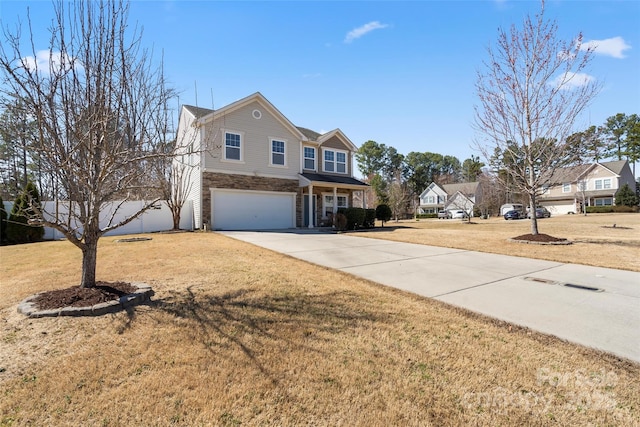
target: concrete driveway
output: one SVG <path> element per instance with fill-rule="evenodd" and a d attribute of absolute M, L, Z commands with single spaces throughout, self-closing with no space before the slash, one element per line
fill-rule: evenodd
<path fill-rule="evenodd" d="M 221 234 L 319 265 L 342 271 L 385 285 L 401 289 L 448 303 L 587 346 L 640 362 L 640 273 L 454 249 L 372 239 L 346 234 L 335 234 L 300 230 L 272 232 L 248 231 L 221 232 Z"/>

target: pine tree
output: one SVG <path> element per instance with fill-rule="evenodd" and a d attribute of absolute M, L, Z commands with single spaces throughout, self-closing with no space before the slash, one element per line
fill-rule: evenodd
<path fill-rule="evenodd" d="M 633 207 L 638 205 L 638 198 L 628 184 L 624 184 L 617 192 L 615 198 L 615 204 L 619 206 L 620 205 L 629 206 Z"/>
<path fill-rule="evenodd" d="M 35 208 L 40 206 L 40 199 L 38 191 L 36 187 L 32 182 L 28 182 L 26 188 L 16 199 L 10 214 L 7 226 L 7 238 L 9 243 L 18 244 L 41 241 L 44 235 L 44 227 L 37 225 L 30 225 L 28 220 L 34 220 L 37 216 Z"/>

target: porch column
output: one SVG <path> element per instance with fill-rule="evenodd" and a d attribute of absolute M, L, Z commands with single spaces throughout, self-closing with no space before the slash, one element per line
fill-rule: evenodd
<path fill-rule="evenodd" d="M 337 204 L 337 187 L 333 187 L 333 213 L 334 219 L 336 216 L 338 207 Z"/>
<path fill-rule="evenodd" d="M 312 228 L 314 227 L 314 223 L 313 216 L 314 218 L 313 205 L 313 186 L 311 183 L 308 187 L 309 196 L 308 199 L 308 224 L 309 222 L 308 228 Z"/>

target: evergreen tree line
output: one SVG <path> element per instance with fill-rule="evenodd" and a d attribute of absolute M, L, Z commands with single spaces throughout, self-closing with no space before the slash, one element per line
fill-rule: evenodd
<path fill-rule="evenodd" d="M 461 162 L 457 157 L 429 152 L 411 152 L 406 155 L 400 153 L 393 147 L 369 139 L 362 145 L 356 154 L 356 161 L 359 169 L 373 189 L 366 205 L 389 204 L 396 218 L 403 211 L 411 210 L 411 206 L 430 183 L 435 182 L 440 185 L 466 182 L 483 181 L 492 186 L 501 181 L 497 178 L 506 165 L 521 162 L 524 153 L 519 153 L 514 142 L 512 149 L 494 153 L 487 166 L 476 155 Z M 574 133 L 569 138 L 571 149 L 565 154 L 570 160 L 567 164 L 573 164 L 620 160 L 628 160 L 635 173 L 635 164 L 640 158 L 640 117 L 636 114 L 626 114 L 620 113 L 610 117 L 600 126 L 592 126 L 585 130 Z M 495 199 L 494 204 L 499 204 L 513 189 L 503 188 L 492 191 Z M 623 196 L 620 203 L 629 206 L 637 205 L 637 197 L 626 197 L 627 190 L 621 189 Z M 545 144 L 552 141 L 540 141 L 533 149 L 545 151 Z M 565 163 L 565 159 L 558 159 Z"/>

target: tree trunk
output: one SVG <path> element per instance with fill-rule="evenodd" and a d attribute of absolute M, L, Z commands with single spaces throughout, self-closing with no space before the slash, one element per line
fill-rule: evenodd
<path fill-rule="evenodd" d="M 171 208 L 172 213 L 173 225 L 173 230 L 179 230 L 180 228 L 180 221 L 181 217 L 180 213 L 181 213 L 179 208 L 175 207 Z"/>
<path fill-rule="evenodd" d="M 86 238 L 84 247 L 82 249 L 82 275 L 80 287 L 83 288 L 91 288 L 96 286 L 96 275 L 97 253 L 97 247 L 98 239 L 90 239 Z"/>
<path fill-rule="evenodd" d="M 531 224 L 531 235 L 535 235 L 539 234 L 537 223 L 536 206 L 536 199 L 535 194 L 531 194 L 533 195 L 530 195 L 530 205 L 529 209 Z"/>

